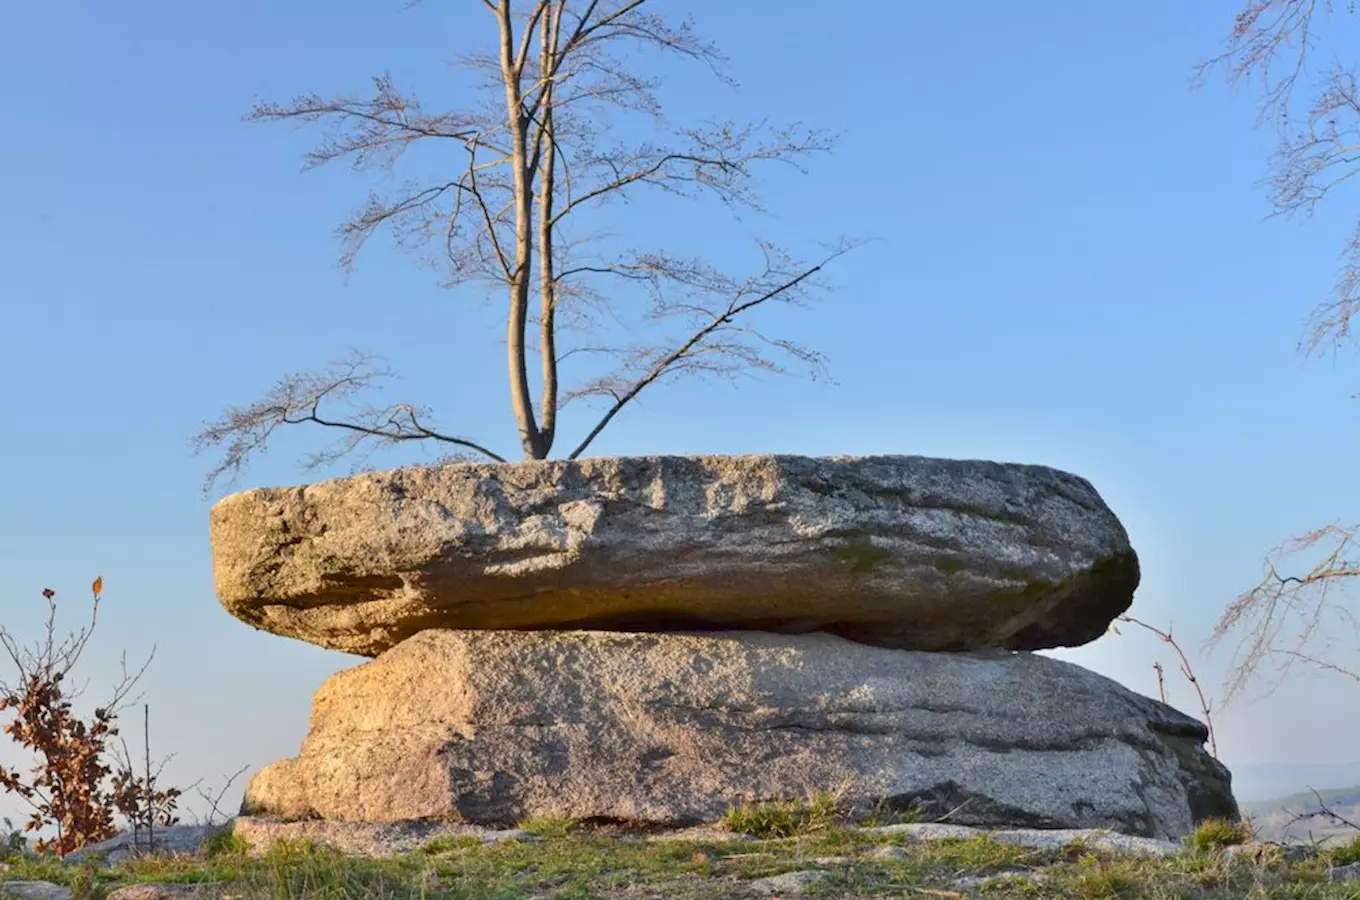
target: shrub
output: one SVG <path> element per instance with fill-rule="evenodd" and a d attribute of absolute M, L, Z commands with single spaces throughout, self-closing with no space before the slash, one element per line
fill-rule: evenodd
<path fill-rule="evenodd" d="M 55 830 L 56 838 L 44 837 L 35 842 L 34 850 L 62 855 L 117 834 L 114 817 L 121 812 L 134 827 L 173 824 L 178 789 L 157 790 L 152 772 L 136 777 L 125 751 L 121 765 L 109 752 L 109 742 L 119 734 L 116 715 L 150 663 L 132 675 L 125 668 L 107 703 L 94 709 L 88 720 L 75 714 L 67 685 L 97 625 L 103 579 L 96 579 L 92 585 L 93 599 L 89 624 L 61 640 L 57 640 L 55 591 L 46 588 L 42 593 L 49 607 L 44 636 L 33 648 L 22 647 L 10 633 L 0 627 L 0 645 L 18 673 L 14 683 L 0 681 L 0 711 L 13 715 L 2 731 L 38 759 L 28 773 L 0 766 L 0 789 L 24 799 L 32 812 L 23 825 L 23 834 Z"/>
<path fill-rule="evenodd" d="M 1344 866 L 1360 862 L 1360 836 L 1356 836 L 1349 844 L 1342 844 L 1328 848 L 1326 855 L 1330 863 L 1335 866 Z"/>
<path fill-rule="evenodd" d="M 825 831 L 835 825 L 840 816 L 839 804 L 831 794 L 820 792 L 807 799 L 757 804 L 745 804 L 729 809 L 723 820 L 726 827 L 731 831 L 761 838 L 782 838 Z"/>
<path fill-rule="evenodd" d="M 1191 848 L 1197 851 L 1211 851 L 1221 849 L 1225 847 L 1247 843 L 1253 836 L 1249 823 L 1243 820 L 1207 819 L 1201 823 L 1187 839 Z"/>
<path fill-rule="evenodd" d="M 245 839 L 235 834 L 229 824 L 215 828 L 204 843 L 203 848 L 204 854 L 212 859 L 223 856 L 244 856 L 250 851 L 250 845 Z"/>
<path fill-rule="evenodd" d="M 13 822 L 7 817 L 0 820 L 3 826 L 0 830 L 0 862 L 6 861 L 24 855 L 28 848 L 27 839 L 22 831 L 15 828 Z"/>

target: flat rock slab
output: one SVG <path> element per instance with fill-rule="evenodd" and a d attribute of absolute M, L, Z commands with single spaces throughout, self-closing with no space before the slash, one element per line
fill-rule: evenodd
<path fill-rule="evenodd" d="M 1175 855 L 1184 851 L 1184 845 L 1174 841 L 1127 835 L 1105 829 L 987 829 L 942 823 L 910 823 L 863 829 L 866 833 L 899 836 L 912 841 L 926 842 L 949 840 L 968 840 L 983 837 L 1001 843 L 1043 850 L 1059 850 L 1078 844 L 1088 849 L 1128 856 L 1166 857 Z"/>
<path fill-rule="evenodd" d="M 72 891 L 68 888 L 44 881 L 0 881 L 0 900 L 72 900 Z"/>
<path fill-rule="evenodd" d="M 276 843 L 303 841 L 348 855 L 372 858 L 391 858 L 438 845 L 441 840 L 476 840 L 488 845 L 506 840 L 539 841 L 537 836 L 517 829 L 499 830 L 443 822 L 363 823 L 321 820 L 289 821 L 240 816 L 233 821 L 234 833 L 248 844 L 250 855 L 258 857 L 268 852 Z M 1185 843 L 1124 835 L 1104 829 L 989 829 L 934 823 L 856 828 L 862 834 L 889 836 L 913 843 L 981 839 L 1053 852 L 1075 846 L 1094 851 L 1123 856 L 1169 857 L 1186 852 Z M 618 839 L 703 844 L 749 843 L 758 839 L 717 826 L 701 826 L 614 836 Z M 864 851 L 867 859 L 894 860 L 908 859 L 911 854 L 896 843 L 878 845 Z M 855 857 L 816 857 L 805 862 L 823 869 L 852 865 Z"/>
<path fill-rule="evenodd" d="M 199 852 L 213 832 L 213 827 L 204 825 L 175 825 L 156 827 L 151 837 L 144 829 L 137 833 L 125 831 L 107 840 L 88 845 L 67 855 L 66 860 L 72 862 L 81 862 L 87 859 L 98 858 L 106 865 L 117 865 L 137 855 L 191 855 Z M 154 849 L 148 844 L 154 842 Z"/>
<path fill-rule="evenodd" d="M 378 823 L 431 819 L 504 827 L 538 816 L 673 827 L 718 822 L 733 805 L 802 799 L 822 790 L 840 794 L 849 809 L 910 808 L 960 824 L 1004 828 L 1098 828 L 1173 840 L 1207 817 L 1237 815 L 1227 771 L 1203 750 L 1207 732 L 1201 723 L 1076 665 L 1026 653 L 926 653 L 875 648 L 824 634 L 788 636 L 756 632 L 657 636 L 618 632 L 424 631 L 374 660 L 330 677 L 315 695 L 310 730 L 298 756 L 262 769 L 247 786 L 243 815 Z"/>
<path fill-rule="evenodd" d="M 387 822 L 357 822 L 314 820 L 290 821 L 238 815 L 232 822 L 232 833 L 245 842 L 250 855 L 257 857 L 266 853 L 276 844 L 302 842 L 328 847 L 346 855 L 374 858 L 384 858 L 416 852 L 439 841 L 475 840 L 487 845 L 506 841 L 536 841 L 538 836 L 519 829 L 500 829 L 434 820 Z"/>
<path fill-rule="evenodd" d="M 370 657 L 427 628 L 488 629 L 580 629 L 652 632 L 746 629 L 784 633 L 827 632 L 882 647 L 939 651 L 993 647 L 1026 650 L 1078 645 L 1097 639 L 1130 604 L 1140 574 L 1123 526 L 1085 479 L 1045 467 L 903 456 L 820 458 L 769 456 L 621 458 L 496 464 L 464 463 L 372 473 L 300 487 L 253 489 L 223 498 L 210 513 L 216 593 L 228 612 L 259 629 Z"/>

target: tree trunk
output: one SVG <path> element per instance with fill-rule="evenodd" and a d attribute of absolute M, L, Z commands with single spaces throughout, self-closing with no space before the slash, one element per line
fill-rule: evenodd
<path fill-rule="evenodd" d="M 514 200 L 516 223 L 516 244 L 514 266 L 510 273 L 507 348 L 512 407 L 526 459 L 543 459 L 547 454 L 535 418 L 528 382 L 525 343 L 528 297 L 533 255 L 533 185 L 528 166 L 527 143 L 528 119 L 524 110 L 521 89 L 521 73 L 516 65 L 510 0 L 501 0 L 499 10 L 501 41 L 500 59 L 506 92 L 507 118 L 511 134 L 512 164 L 514 171 Z"/>
<path fill-rule="evenodd" d="M 546 457 L 554 442 L 558 395 L 558 376 L 555 343 L 555 307 L 556 291 L 553 236 L 553 211 L 556 153 L 553 112 L 554 94 L 552 77 L 546 74 L 546 82 L 542 88 L 539 159 L 539 173 L 541 182 L 539 206 L 540 349 L 543 382 L 540 408 L 542 419 L 540 433 L 543 452 Z M 547 20 L 543 23 L 540 67 L 541 73 L 549 73 L 553 70 L 559 26 L 556 11 L 550 11 Z"/>

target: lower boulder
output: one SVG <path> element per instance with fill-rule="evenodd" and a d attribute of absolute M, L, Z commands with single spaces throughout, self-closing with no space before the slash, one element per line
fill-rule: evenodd
<path fill-rule="evenodd" d="M 925 817 L 987 827 L 1099 828 L 1156 838 L 1178 838 L 1203 818 L 1237 815 L 1228 772 L 1203 749 L 1207 733 L 1201 722 L 1085 669 L 1047 657 L 1000 651 L 953 654 L 882 649 L 823 634 L 780 635 L 752 632 L 677 634 L 429 630 L 417 634 L 363 665 L 335 674 L 319 689 L 301 753 L 258 772 L 247 788 L 242 813 L 269 818 L 385 822 L 438 818 L 501 827 L 535 816 L 676 826 L 719 820 L 732 805 L 803 798 L 817 791 L 838 792 L 851 810 L 919 808 Z"/>

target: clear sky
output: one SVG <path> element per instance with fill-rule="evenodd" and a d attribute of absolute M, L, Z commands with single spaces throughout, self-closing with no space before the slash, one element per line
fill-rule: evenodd
<path fill-rule="evenodd" d="M 1293 352 L 1305 315 L 1330 285 L 1349 210 L 1331 205 L 1309 222 L 1268 221 L 1260 179 L 1273 139 L 1254 127 L 1254 97 L 1216 85 L 1192 91 L 1191 66 L 1219 45 L 1239 2 L 921 4 L 867 0 L 845 15 L 820 2 L 665 0 L 692 13 L 731 54 L 736 91 L 687 71 L 670 96 L 676 116 L 716 109 L 740 118 L 798 119 L 845 133 L 841 148 L 805 178 L 769 182 L 770 219 L 735 223 L 680 204 L 644 224 L 660 243 L 726 253 L 729 238 L 757 227 L 801 249 L 843 233 L 872 240 L 828 273 L 838 292 L 816 306 L 767 317 L 769 328 L 826 352 L 836 384 L 773 378 L 739 387 L 693 381 L 655 394 L 620 416 L 594 447 L 596 454 L 784 452 L 810 454 L 909 453 L 1046 463 L 1088 476 L 1127 525 L 1144 567 L 1134 613 L 1185 638 L 1209 686 L 1218 684 L 1226 657 L 1199 658 L 1199 646 L 1223 606 L 1259 576 L 1261 554 L 1287 535 L 1355 514 L 1360 491 L 1348 468 L 1356 443 L 1360 371 L 1349 356 L 1307 364 Z M 88 672 L 107 675 L 121 650 L 158 653 L 145 685 L 157 751 L 177 753 L 170 772 L 184 781 L 262 765 L 297 749 L 316 685 L 356 659 L 250 630 L 221 611 L 213 594 L 202 478 L 210 461 L 190 454 L 188 436 L 228 404 L 253 400 L 283 373 L 316 368 L 356 345 L 386 356 L 405 378 L 391 393 L 433 405 L 441 423 L 510 452 L 513 443 L 495 305 L 436 286 L 436 278 L 380 242 L 345 282 L 332 230 L 374 183 L 342 167 L 298 174 L 311 134 L 241 122 L 254 100 L 361 90 L 384 69 L 428 99 L 452 93 L 448 58 L 491 37 L 479 3 L 329 0 L 211 5 L 149 0 L 130 6 L 77 1 L 9 5 L 0 16 L 0 81 L 8 86 L 0 153 L 0 472 L 0 620 L 22 637 L 36 638 L 43 586 L 78 606 L 95 574 L 105 577 L 107 615 Z M 1351 684 L 1306 678 L 1275 694 L 1219 710 L 1220 746 L 1229 764 L 1355 760 L 1360 720 L 1335 714 L 1355 697 Z M 1061 655 L 1152 693 L 1156 641 L 1128 634 Z M 302 442 L 282 445 L 247 471 L 242 486 L 310 481 L 294 464 Z M 1173 701 L 1193 712 L 1191 697 L 1173 680 Z"/>

